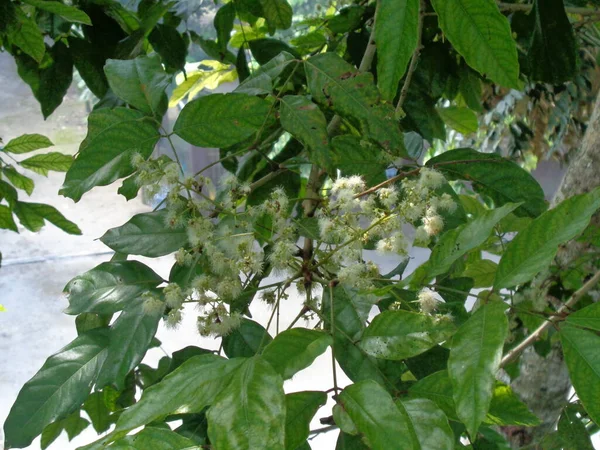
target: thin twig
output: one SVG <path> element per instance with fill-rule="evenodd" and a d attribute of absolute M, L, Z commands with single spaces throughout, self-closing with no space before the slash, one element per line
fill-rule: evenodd
<path fill-rule="evenodd" d="M 518 356 L 521 352 L 534 343 L 535 343 L 546 330 L 557 322 L 564 319 L 565 313 L 567 314 L 576 303 L 600 281 L 600 270 L 595 275 L 586 282 L 580 289 L 576 291 L 566 303 L 557 311 L 556 315 L 552 317 L 541 325 L 532 333 L 518 345 L 508 352 L 501 360 L 500 367 L 504 367 Z"/>
<path fill-rule="evenodd" d="M 420 9 L 418 21 L 418 27 L 417 31 L 418 35 L 417 45 L 412 56 L 411 60 L 400 95 L 396 108 L 396 113 L 401 113 L 403 104 L 406 99 L 413 75 L 416 69 L 421 52 L 423 47 L 422 42 L 422 34 L 424 15 L 426 12 L 426 5 L 424 0 L 420 0 Z"/>
<path fill-rule="evenodd" d="M 329 291 L 330 311 L 331 335 L 332 339 L 331 350 L 332 362 L 333 380 L 335 395 L 337 395 L 339 391 L 337 380 L 336 362 L 335 351 L 335 328 L 336 328 L 334 320 L 335 320 L 334 304 L 333 291 L 334 283 L 333 281 L 329 283 Z"/>
<path fill-rule="evenodd" d="M 407 172 L 403 172 L 388 179 L 362 192 L 355 195 L 354 196 L 355 199 L 368 195 L 390 184 L 392 184 L 399 180 L 418 173 L 422 168 L 418 168 Z"/>

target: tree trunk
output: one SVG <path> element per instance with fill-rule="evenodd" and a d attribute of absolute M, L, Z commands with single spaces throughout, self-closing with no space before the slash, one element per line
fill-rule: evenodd
<path fill-rule="evenodd" d="M 532 429 L 518 427 L 506 430 L 513 446 L 518 447 L 530 444 L 540 437 L 553 429 L 567 400 L 571 385 L 561 349 L 557 344 L 545 358 L 538 355 L 532 347 L 526 350 L 522 357 L 520 367 L 520 376 L 515 379 L 512 384 L 513 389 L 529 407 L 544 422 L 539 427 Z M 590 191 L 600 185 L 600 94 L 596 102 L 579 150 L 571 161 L 562 181 L 552 202 L 551 208 L 568 197 Z M 571 241 L 559 250 L 558 261 L 568 261 L 588 250 L 590 244 Z M 600 214 L 596 214 L 592 220 L 593 225 L 600 226 Z"/>

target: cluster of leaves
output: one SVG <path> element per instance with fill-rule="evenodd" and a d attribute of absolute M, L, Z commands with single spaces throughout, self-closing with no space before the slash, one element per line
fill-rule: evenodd
<path fill-rule="evenodd" d="M 590 287 L 583 283 L 598 263 L 592 250 L 555 259 L 559 246 L 583 234 L 587 242 L 598 237 L 587 225 L 600 206 L 600 189 L 568 199 L 549 211 L 541 187 L 523 168 L 499 155 L 461 147 L 419 164 L 425 141 L 446 140 L 448 127 L 465 134 L 476 130 L 483 85 L 519 89 L 527 82 L 563 83 L 573 77 L 575 38 L 562 1 L 535 1 L 530 17 L 535 18 L 527 62 L 521 62 L 507 16 L 491 0 L 452 0 L 358 3 L 298 22 L 300 33 L 290 42 L 267 36 L 292 26 L 292 7 L 284 0 L 231 0 L 215 15 L 216 41 L 182 30 L 185 21 L 172 3 L 142 1 L 134 12 L 113 1 L 80 1 L 76 7 L 53 1 L 27 0 L 24 5 L 1 0 L 0 37 L 48 116 L 61 103 L 74 67 L 100 100 L 88 117 L 88 133 L 67 173 L 61 194 L 77 201 L 90 190 L 125 178 L 119 192 L 130 200 L 142 185 L 170 184 L 167 209 L 138 215 L 101 238 L 116 256 L 68 283 L 69 314 L 76 315 L 78 338 L 54 355 L 22 389 L 4 426 L 7 448 L 25 447 L 41 434 L 44 449 L 64 430 L 73 437 L 91 424 L 98 433 L 111 432 L 84 448 L 126 448 L 307 449 L 310 421 L 331 393 L 336 404 L 330 420 L 340 429 L 337 449 L 408 449 L 504 448 L 499 426 L 536 426 L 540 421 L 496 375 L 502 366 L 512 380 L 518 376 L 518 344 L 544 322 L 552 321 L 558 330 L 543 329 L 535 348 L 540 353 L 561 344 L 580 401 L 565 408 L 556 432 L 546 437 L 543 445 L 559 447 L 577 433 L 580 448 L 590 447 L 591 421 L 599 424 L 600 361 L 597 356 L 600 309 L 583 295 Z M 176 326 L 184 302 L 217 302 L 227 314 L 244 316 L 234 328 L 219 336 L 222 352 L 190 346 L 162 359 L 156 369 L 142 363 L 162 319 Z M 431 248 L 431 258 L 409 277 L 402 279 L 406 261 L 384 276 L 361 250 L 373 248 L 375 231 L 394 220 L 393 248 L 405 224 L 427 232 L 418 244 Z M 220 148 L 222 165 L 236 179 L 215 195 L 201 174 L 182 178 L 180 163 L 150 156 L 161 138 L 171 144 L 173 134 L 194 146 Z M 215 278 L 228 258 L 217 242 L 239 236 L 251 239 L 245 250 L 260 248 L 264 265 L 234 278 L 242 290 L 207 301 L 202 280 Z M 275 333 L 251 319 L 249 307 L 262 289 L 275 315 L 293 282 L 308 296 L 297 317 L 318 317 L 315 329 L 298 327 Z M 284 394 L 283 384 L 329 348 L 352 385 Z M 157 257 L 178 252 L 168 281 L 129 255 Z M 199 45 L 210 58 L 203 69 L 183 73 L 189 45 Z M 272 292 L 260 283 L 278 264 L 291 269 Z M 236 78 L 240 81 L 233 93 L 197 96 L 205 89 Z M 166 109 L 186 100 L 171 132 L 161 126 Z M 366 227 L 351 219 L 359 206 L 366 217 L 377 219 Z M 566 319 L 559 321 L 562 301 L 584 298 L 571 304 Z M 223 324 L 219 311 L 198 321 Z M 498 264 L 484 258 L 483 251 L 500 256 Z M 445 180 L 465 186 L 459 196 Z M 339 227 L 333 240 L 327 230 L 331 223 Z M 474 307 L 466 307 L 467 296 L 478 297 Z M 387 168 L 399 170 L 391 179 L 384 176 Z"/>
<path fill-rule="evenodd" d="M 70 234 L 82 234 L 77 225 L 67 219 L 54 207 L 46 204 L 20 201 L 17 190 L 23 190 L 29 197 L 33 192 L 35 184 L 33 180 L 17 170 L 15 166 L 46 176 L 49 171 L 66 172 L 73 162 L 73 157 L 59 152 L 52 152 L 34 155 L 17 161 L 12 155 L 21 155 L 41 149 L 50 147 L 54 144 L 46 137 L 38 134 L 27 134 L 10 140 L 4 147 L 0 146 L 0 228 L 18 232 L 14 217 L 15 216 L 26 229 L 35 232 L 39 231 L 47 221 Z M 2 256 L 0 252 L 0 265 L 2 260 Z"/>

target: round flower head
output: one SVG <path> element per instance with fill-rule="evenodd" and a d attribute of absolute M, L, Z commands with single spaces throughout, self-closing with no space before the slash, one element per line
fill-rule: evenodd
<path fill-rule="evenodd" d="M 439 303 L 443 303 L 445 301 L 440 297 L 433 291 L 429 289 L 425 288 L 419 292 L 417 298 L 417 302 L 422 312 L 429 314 L 433 313 L 437 308 Z"/>
<path fill-rule="evenodd" d="M 435 213 L 431 213 L 426 215 L 423 219 L 423 227 L 426 232 L 430 236 L 434 236 L 439 234 L 443 230 L 444 224 L 443 218 Z"/>
<path fill-rule="evenodd" d="M 419 182 L 421 185 L 423 187 L 435 190 L 440 187 L 444 184 L 445 180 L 444 176 L 439 172 L 435 170 L 428 168 L 421 168 Z"/>

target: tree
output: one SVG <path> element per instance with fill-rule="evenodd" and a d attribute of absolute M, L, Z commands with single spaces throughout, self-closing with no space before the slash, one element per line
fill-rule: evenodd
<path fill-rule="evenodd" d="M 522 90 L 528 98 L 581 99 L 591 94 L 591 86 L 582 81 L 594 66 L 577 52 L 593 44 L 583 33 L 595 29 L 596 10 L 555 0 L 521 4 L 497 4 L 490 0 L 356 2 L 295 21 L 293 37 L 276 32 L 293 26 L 292 7 L 284 0 L 233 0 L 221 6 L 214 17 L 216 40 L 185 30 L 186 14 L 174 4 L 142 0 L 135 11 L 111 1 L 75 3 L 29 0 L 24 5 L 2 0 L 0 30 L 3 47 L 11 52 L 47 117 L 61 103 L 74 67 L 99 100 L 88 117 L 88 134 L 67 173 L 60 193 L 76 201 L 95 187 L 124 179 L 118 192 L 128 198 L 166 186 L 169 194 L 157 210 L 137 215 L 100 238 L 116 256 L 67 283 L 68 314 L 76 315 L 78 338 L 50 358 L 21 391 L 4 426 L 7 449 L 25 447 L 39 434 L 47 447 L 63 429 L 72 437 L 91 423 L 98 433 L 110 432 L 85 448 L 153 448 L 278 449 L 308 449 L 309 423 L 330 394 L 337 403 L 325 421 L 340 429 L 337 448 L 408 449 L 501 448 L 513 429 L 541 424 L 508 384 L 519 378 L 521 355 L 561 351 L 578 398 L 560 405 L 558 416 L 534 440 L 543 448 L 592 448 L 590 437 L 600 422 L 600 377 L 598 307 L 589 294 L 600 280 L 597 253 L 600 188 L 593 174 L 582 191 L 565 190 L 550 210 L 538 182 L 518 163 L 495 152 L 453 147 L 452 142 L 477 144 L 478 116 L 485 113 L 491 95 L 508 97 Z M 199 332 L 221 341 L 219 352 L 189 346 L 163 359 L 155 370 L 142 362 L 161 321 L 176 328 L 184 314 L 196 314 Z M 203 173 L 185 174 L 172 141 L 174 135 L 195 146 L 220 149 L 222 166 L 230 173 L 215 186 Z M 329 349 L 332 355 L 332 385 L 319 390 L 284 394 L 283 383 Z M 294 321 L 283 332 L 272 323 L 293 285 L 306 297 Z M 596 114 L 581 153 L 575 156 L 565 186 L 583 173 L 579 161 L 594 155 Z M 134 258 L 171 255 L 176 259 L 167 281 Z M 431 248 L 430 259 L 404 278 L 410 245 Z M 385 275 L 363 250 L 397 254 L 399 266 Z M 250 319 L 249 305 L 262 300 L 271 305 L 271 317 L 265 326 Z M 196 71 L 185 66 L 188 49 L 199 45 L 208 57 Z M 579 126 L 569 108 L 555 137 L 560 140 Z M 237 77 L 240 85 L 229 94 L 197 94 Z M 167 106 L 183 105 L 172 130 L 162 127 Z M 151 156 L 160 139 L 172 147 L 175 158 Z M 338 365 L 354 383 L 342 389 L 337 382 Z M 529 121 L 527 113 L 510 113 L 521 131 Z M 317 319 L 313 329 L 296 325 L 308 315 Z M 262 281 L 273 272 L 281 280 L 269 286 Z M 499 255 L 498 264 L 485 257 L 484 252 Z M 202 314 L 185 308 L 189 303 L 200 306 Z M 563 251 L 579 241 L 578 251 Z"/>

